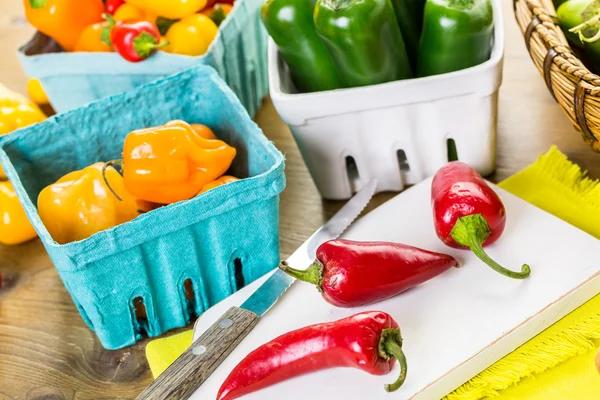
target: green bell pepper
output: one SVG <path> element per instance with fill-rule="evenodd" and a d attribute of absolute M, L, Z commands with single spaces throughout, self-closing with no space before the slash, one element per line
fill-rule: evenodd
<path fill-rule="evenodd" d="M 289 67 L 294 82 L 299 92 L 311 92 L 337 89 L 342 87 L 341 79 L 334 62 L 325 45 L 316 33 L 313 15 L 315 0 L 266 0 L 261 9 L 261 16 L 263 23 L 271 37 L 277 45 L 280 53 Z"/>
<path fill-rule="evenodd" d="M 354 87 L 371 85 L 413 77 L 403 38 L 399 27 L 391 0 L 317 0 L 314 17 L 316 30 L 327 46 L 336 64 L 344 85 L 348 87 Z"/>
<path fill-rule="evenodd" d="M 488 60 L 491 54 L 493 43 L 493 11 L 490 0 L 427 0 L 424 13 L 423 29 L 419 47 L 418 76 L 427 76 L 451 72 L 471 67 L 482 63 Z"/>

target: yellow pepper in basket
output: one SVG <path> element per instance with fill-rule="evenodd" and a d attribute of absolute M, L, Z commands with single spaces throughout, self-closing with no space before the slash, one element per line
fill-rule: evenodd
<path fill-rule="evenodd" d="M 180 19 L 202 10 L 207 5 L 207 0 L 126 0 L 127 3 L 146 11 L 158 15 L 171 19 Z"/>
<path fill-rule="evenodd" d="M 44 188 L 38 196 L 38 212 L 42 221 L 55 241 L 62 244 L 78 240 L 82 240 L 96 233 L 136 218 L 141 213 L 135 198 L 125 190 L 123 179 L 119 173 L 112 168 L 108 168 L 105 172 L 106 181 L 110 183 L 110 190 L 105 181 L 103 175 L 103 169 L 104 163 L 96 163 L 84 169 L 72 172 L 62 177 L 55 183 Z M 114 193 L 118 194 L 119 200 Z"/>
<path fill-rule="evenodd" d="M 171 26 L 165 35 L 170 44 L 163 50 L 170 53 L 194 56 L 199 56 L 205 54 L 218 32 L 218 28 L 214 21 L 204 14 L 193 14 L 182 19 Z"/>
<path fill-rule="evenodd" d="M 25 97 L 6 88 L 4 85 L 0 84 L 0 136 L 11 132 L 17 129 L 45 120 L 46 116 L 42 112 L 34 103 Z M 0 165 L 0 180 L 7 179 Z"/>

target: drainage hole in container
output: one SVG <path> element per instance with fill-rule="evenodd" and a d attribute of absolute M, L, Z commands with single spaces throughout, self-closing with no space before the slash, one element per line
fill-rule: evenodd
<path fill-rule="evenodd" d="M 187 307 L 187 313 L 191 321 L 195 320 L 198 316 L 196 309 L 196 299 L 192 281 L 191 278 L 187 278 L 184 282 L 184 291 Z"/>
<path fill-rule="evenodd" d="M 397 157 L 399 168 L 401 172 L 408 172 L 410 171 L 410 167 L 405 151 L 401 149 L 397 150 Z"/>
<path fill-rule="evenodd" d="M 346 166 L 346 170 L 350 186 L 352 193 L 358 192 L 358 182 L 360 177 L 357 165 L 355 159 L 351 156 L 346 156 L 345 161 Z"/>
<path fill-rule="evenodd" d="M 245 281 L 243 273 L 243 268 L 242 263 L 240 258 L 236 258 L 234 261 L 234 270 L 236 286 L 236 290 L 239 290 L 245 286 Z"/>
<path fill-rule="evenodd" d="M 136 319 L 141 333 L 145 335 L 147 334 L 148 321 L 146 308 L 142 297 L 138 296 L 139 297 L 134 298 L 133 302 L 134 310 L 135 308 Z"/>
<path fill-rule="evenodd" d="M 459 159 L 455 140 L 451 138 L 447 139 L 447 154 L 448 162 L 455 161 Z"/>

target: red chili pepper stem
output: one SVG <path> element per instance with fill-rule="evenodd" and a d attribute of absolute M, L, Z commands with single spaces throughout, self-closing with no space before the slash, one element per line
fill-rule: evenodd
<path fill-rule="evenodd" d="M 323 264 L 319 260 L 315 260 L 310 267 L 305 270 L 298 270 L 290 267 L 287 261 L 283 261 L 279 264 L 279 268 L 284 272 L 293 277 L 302 281 L 316 285 L 318 290 L 321 292 L 323 291 L 324 268 Z"/>
<path fill-rule="evenodd" d="M 521 272 L 517 272 L 506 269 L 494 261 L 483 249 L 483 244 L 491 233 L 489 226 L 485 218 L 480 214 L 474 214 L 469 216 L 459 217 L 450 234 L 456 243 L 470 248 L 476 256 L 493 269 L 501 274 L 514 279 L 526 279 L 530 274 L 530 268 L 526 263 L 522 267 Z"/>
<path fill-rule="evenodd" d="M 142 32 L 133 40 L 132 44 L 135 51 L 141 58 L 148 58 L 156 50 L 165 47 L 169 45 L 168 41 L 161 43 L 156 43 L 156 38 L 148 32 Z"/>
<path fill-rule="evenodd" d="M 400 365 L 400 374 L 396 381 L 391 384 L 384 385 L 385 390 L 388 392 L 393 392 L 400 388 L 403 384 L 407 375 L 407 361 L 403 351 L 402 350 L 402 337 L 399 329 L 395 328 L 388 329 L 384 329 L 381 336 L 378 347 L 379 354 L 382 358 L 389 360 L 393 358 L 397 359 Z"/>

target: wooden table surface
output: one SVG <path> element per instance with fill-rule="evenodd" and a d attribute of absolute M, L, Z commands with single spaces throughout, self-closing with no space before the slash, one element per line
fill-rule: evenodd
<path fill-rule="evenodd" d="M 144 352 L 147 339 L 131 347 L 115 351 L 104 350 L 92 332 L 85 325 L 58 276 L 40 241 L 35 240 L 20 246 L 0 248 L 0 272 L 19 272 L 19 278 L 14 287 L 0 297 L 0 399 L 50 400 L 135 398 L 152 380 Z M 600 156 L 589 149 L 549 94 L 528 55 L 513 16 L 511 2 L 503 0 L 506 30 L 506 46 L 503 84 L 500 92 L 498 126 L 498 169 L 491 179 L 498 181 L 525 167 L 555 144 L 572 160 L 590 172 L 591 177 L 600 177 Z M 266 100 L 256 119 L 265 133 L 287 157 L 286 170 L 288 185 L 281 197 L 281 257 L 288 256 L 344 203 L 325 201 L 321 199 L 302 160 L 288 128 L 278 117 L 270 101 Z M 25 93 L 26 78 L 15 55 L 16 47 L 30 37 L 33 31 L 24 20 L 21 2 L 17 0 L 0 0 L 0 81 L 15 90 Z M 394 193 L 376 195 L 370 209 L 389 199 Z"/>

